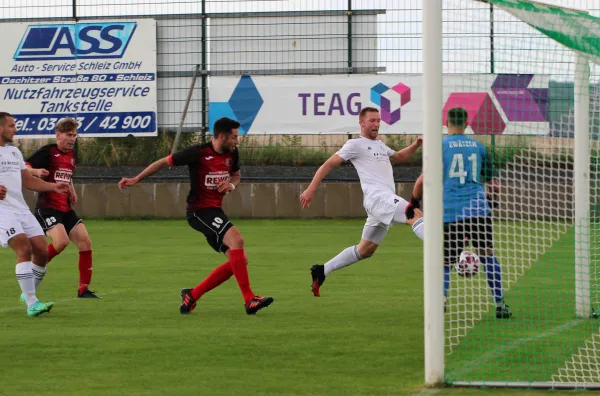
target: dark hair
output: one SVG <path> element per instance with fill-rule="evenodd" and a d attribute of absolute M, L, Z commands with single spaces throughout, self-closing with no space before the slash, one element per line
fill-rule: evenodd
<path fill-rule="evenodd" d="M 460 127 L 464 128 L 467 124 L 468 114 L 466 110 L 462 108 L 453 108 L 448 110 L 447 117 L 449 127 L 451 123 L 454 127 Z"/>
<path fill-rule="evenodd" d="M 0 112 L 0 125 L 4 125 L 6 123 L 6 119 L 9 117 L 13 117 L 12 116 L 10 113 L 6 112 Z"/>
<path fill-rule="evenodd" d="M 237 121 L 226 117 L 222 117 L 215 122 L 213 129 L 213 133 L 215 138 L 222 134 L 227 136 L 231 134 L 233 129 L 239 128 L 241 124 Z"/>
<path fill-rule="evenodd" d="M 364 107 L 366 108 L 362 108 L 359 114 L 359 119 L 363 119 L 368 112 L 379 112 L 379 110 L 377 108 L 373 107 Z"/>
<path fill-rule="evenodd" d="M 63 118 L 57 123 L 56 127 L 56 131 L 59 132 L 69 132 L 75 130 L 77 130 L 78 124 L 76 120 L 72 118 Z"/>

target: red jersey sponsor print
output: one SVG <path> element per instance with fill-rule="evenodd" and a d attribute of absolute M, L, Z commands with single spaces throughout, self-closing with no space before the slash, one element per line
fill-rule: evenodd
<path fill-rule="evenodd" d="M 217 188 L 220 183 L 224 181 L 228 181 L 233 173 L 237 172 L 240 168 L 239 163 L 239 158 L 237 149 L 232 152 L 220 154 L 215 151 L 211 143 L 190 146 L 169 156 L 170 165 L 177 166 L 187 165 L 189 169 L 190 183 L 190 191 L 187 198 L 187 211 L 192 212 L 198 209 L 212 207 L 221 208 L 224 194 L 218 192 Z"/>
<path fill-rule="evenodd" d="M 75 169 L 77 160 L 75 151 L 64 152 L 59 149 L 56 144 L 49 144 L 38 149 L 31 157 L 26 160 L 26 163 L 35 169 L 44 168 L 50 173 L 44 180 L 48 182 L 60 182 L 71 183 Z M 44 193 L 39 193 L 36 208 L 51 208 L 62 212 L 70 211 L 72 207 L 68 194 L 61 194 L 53 192 L 48 192 Z"/>

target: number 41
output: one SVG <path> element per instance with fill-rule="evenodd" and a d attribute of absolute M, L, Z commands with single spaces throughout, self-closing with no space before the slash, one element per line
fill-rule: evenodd
<path fill-rule="evenodd" d="M 449 178 L 459 178 L 460 184 L 465 184 L 468 173 L 465 171 L 464 164 L 463 154 L 457 153 L 453 157 L 449 172 Z M 478 154 L 474 153 L 467 158 L 471 162 L 472 172 L 472 177 L 474 182 L 477 182 L 477 155 Z"/>

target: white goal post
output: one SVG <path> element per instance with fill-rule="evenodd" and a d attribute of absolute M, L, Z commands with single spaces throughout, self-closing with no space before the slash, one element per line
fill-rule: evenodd
<path fill-rule="evenodd" d="M 595 277 L 600 267 L 593 253 L 595 221 L 591 209 L 597 201 L 591 187 L 594 163 L 590 154 L 599 148 L 590 131 L 596 127 L 590 118 L 591 65 L 600 65 L 600 28 L 600 23 L 586 12 L 527 0 L 457 0 L 453 3 L 486 5 L 502 11 L 543 34 L 545 40 L 551 40 L 572 52 L 573 60 L 568 67 L 573 88 L 574 113 L 570 121 L 574 127 L 573 139 L 563 139 L 564 143 L 559 143 L 569 157 L 561 165 L 572 166 L 572 172 L 564 179 L 572 182 L 572 210 L 569 215 L 561 218 L 561 223 L 573 237 L 573 244 L 568 244 L 571 256 L 569 279 L 575 283 L 569 292 L 572 299 L 570 312 L 571 318 L 559 323 L 550 332 L 528 333 L 519 338 L 519 322 L 536 320 L 523 313 L 490 329 L 490 339 L 496 336 L 494 348 L 482 347 L 481 360 L 499 350 L 512 350 L 523 353 L 518 349 L 545 336 L 560 344 L 560 332 L 573 329 L 587 336 L 579 345 L 572 347 L 571 360 L 565 359 L 548 368 L 549 376 L 540 375 L 502 378 L 502 367 L 484 378 L 469 375 L 466 370 L 449 378 L 447 374 L 448 338 L 448 319 L 444 312 L 444 292 L 442 286 L 444 281 L 443 190 L 443 175 L 442 152 L 444 95 L 443 24 L 443 0 L 423 0 L 423 103 L 424 151 L 423 160 L 424 186 L 423 205 L 426 222 L 424 245 L 424 328 L 425 386 L 436 387 L 446 384 L 457 386 L 486 386 L 570 389 L 575 388 L 600 389 L 600 332 L 589 324 L 598 318 L 593 309 L 598 284 Z M 455 350 L 461 347 L 460 342 L 471 334 L 481 316 L 467 318 L 473 324 L 456 338 Z M 595 34 L 597 39 L 596 46 L 581 38 L 575 33 L 580 26 L 584 29 L 580 36 Z M 511 285 L 517 283 L 530 266 L 511 279 Z M 512 334 L 516 338 L 508 339 L 500 338 L 500 334 Z M 519 74 L 519 67 L 515 66 L 515 76 Z M 514 297 L 517 308 L 519 300 Z M 524 169 L 530 164 L 525 162 Z"/>

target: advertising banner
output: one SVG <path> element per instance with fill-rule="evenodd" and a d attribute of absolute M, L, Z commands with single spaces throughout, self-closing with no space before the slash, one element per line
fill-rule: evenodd
<path fill-rule="evenodd" d="M 358 117 L 361 109 L 368 106 L 379 109 L 381 116 L 380 134 L 423 134 L 422 112 L 424 107 L 422 91 L 422 75 L 380 75 L 279 76 L 235 76 L 212 77 L 210 81 L 209 119 L 211 130 L 216 119 L 226 116 L 237 120 L 241 123 L 240 134 L 294 134 L 355 133 L 359 132 Z M 451 107 L 462 107 L 468 112 L 469 134 L 547 135 L 549 131 L 548 77 L 543 75 L 483 74 L 444 75 L 443 97 L 444 101 L 444 114 Z"/>
<path fill-rule="evenodd" d="M 0 36 L 3 40 L 4 56 L 0 58 L 0 83 L 1 111 L 12 113 L 17 122 L 18 137 L 48 137 L 54 134 L 56 123 L 63 117 L 75 117 L 79 122 L 79 136 L 108 137 L 133 135 L 152 136 L 157 134 L 156 83 L 156 25 L 154 19 L 139 20 L 48 23 L 10 23 L 0 24 Z"/>

